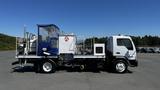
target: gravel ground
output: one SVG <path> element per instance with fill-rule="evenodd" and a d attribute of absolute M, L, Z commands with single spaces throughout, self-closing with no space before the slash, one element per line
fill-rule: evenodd
<path fill-rule="evenodd" d="M 138 54 L 139 66 L 135 68 L 130 68 L 128 69 L 132 72 L 130 73 L 120 74 L 105 72 L 106 71 L 101 71 L 97 73 L 91 72 L 68 72 L 65 70 L 61 70 L 51 74 L 45 74 L 35 73 L 32 69 L 28 70 L 24 70 L 24 72 L 13 72 L 13 67 L 15 67 L 11 65 L 12 62 L 17 60 L 14 58 L 15 52 L 13 51 L 2 51 L 4 52 L 0 52 L 0 90 L 160 90 L 160 62 L 160 54 Z"/>

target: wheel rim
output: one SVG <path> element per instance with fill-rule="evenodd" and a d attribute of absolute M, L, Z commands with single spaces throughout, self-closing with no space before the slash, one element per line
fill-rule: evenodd
<path fill-rule="evenodd" d="M 119 72 L 124 72 L 126 68 L 125 64 L 121 62 L 119 63 L 117 63 L 116 66 L 116 70 Z"/>
<path fill-rule="evenodd" d="M 85 66 L 84 65 L 80 65 L 80 69 L 83 70 L 85 69 Z"/>
<path fill-rule="evenodd" d="M 45 62 L 43 65 L 43 70 L 46 72 L 50 72 L 52 69 L 52 64 L 48 62 Z"/>

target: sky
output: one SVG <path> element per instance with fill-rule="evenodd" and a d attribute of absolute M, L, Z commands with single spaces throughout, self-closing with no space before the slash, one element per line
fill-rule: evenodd
<path fill-rule="evenodd" d="M 2 33 L 14 36 L 23 36 L 23 28 L 25 24 L 28 32 L 31 32 L 37 34 L 37 24 L 53 24 L 57 25 L 60 29 L 60 30 L 65 32 L 68 33 L 73 33 L 80 36 L 89 36 L 87 37 L 96 36 L 100 37 L 103 36 L 107 36 L 120 34 L 127 35 L 141 36 L 146 35 L 155 35 L 160 36 L 160 0 L 0 0 L 0 33 Z"/>

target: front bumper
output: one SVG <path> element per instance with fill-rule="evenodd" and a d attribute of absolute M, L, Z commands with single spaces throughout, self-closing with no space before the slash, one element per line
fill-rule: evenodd
<path fill-rule="evenodd" d="M 138 61 L 136 60 L 129 60 L 130 66 L 133 67 L 137 67 L 138 65 Z"/>

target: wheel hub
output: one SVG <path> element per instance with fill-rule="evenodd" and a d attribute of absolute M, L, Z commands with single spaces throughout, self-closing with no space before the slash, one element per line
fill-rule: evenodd
<path fill-rule="evenodd" d="M 125 64 L 123 63 L 117 63 L 116 68 L 117 71 L 120 72 L 124 72 L 126 68 Z"/>
<path fill-rule="evenodd" d="M 46 72 L 50 72 L 52 69 L 52 64 L 48 62 L 47 62 L 43 64 L 43 70 Z"/>

